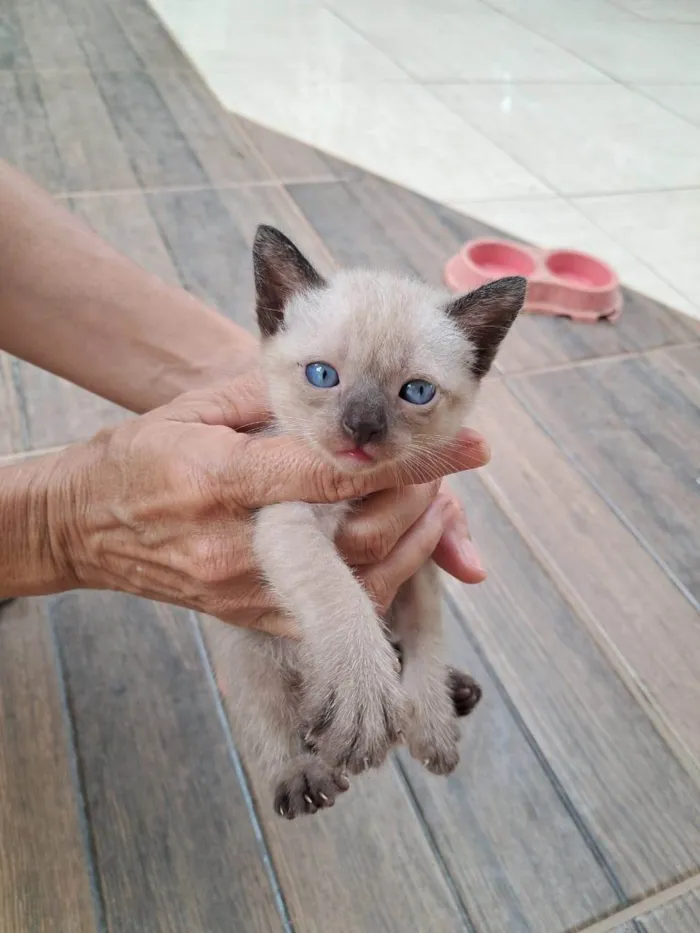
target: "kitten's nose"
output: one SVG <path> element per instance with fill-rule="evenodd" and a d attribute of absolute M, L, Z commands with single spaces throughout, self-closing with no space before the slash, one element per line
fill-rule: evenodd
<path fill-rule="evenodd" d="M 342 422 L 342 426 L 346 434 L 353 440 L 357 447 L 362 447 L 368 443 L 373 442 L 378 443 L 386 438 L 388 425 L 385 412 L 380 410 L 370 412 L 350 409 L 346 413 Z"/>

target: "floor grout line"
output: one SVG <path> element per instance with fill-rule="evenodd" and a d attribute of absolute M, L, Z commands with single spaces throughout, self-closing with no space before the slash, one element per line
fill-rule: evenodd
<path fill-rule="evenodd" d="M 576 933 L 616 933 L 622 925 L 642 918 L 651 912 L 667 905 L 683 895 L 696 891 L 700 891 L 700 872 L 692 875 L 613 914 L 588 926 L 580 928 Z"/>
<path fill-rule="evenodd" d="M 57 200 L 69 200 L 73 198 L 115 197 L 138 194 L 147 195 L 172 194 L 226 190 L 244 190 L 254 188 L 276 187 L 297 184 L 314 184 L 347 183 L 350 179 L 336 176 L 329 173 L 328 175 L 314 175 L 302 177 L 294 176 L 277 176 L 273 174 L 271 178 L 238 182 L 229 182 L 152 186 L 138 186 L 114 189 L 88 189 L 53 192 L 52 197 Z"/>
<path fill-rule="evenodd" d="M 700 346 L 700 338 L 692 340 L 670 343 L 662 346 L 649 348 L 645 350 L 629 351 L 601 356 L 590 357 L 578 360 L 569 360 L 561 363 L 527 369 L 512 371 L 499 369 L 499 378 L 520 379 L 530 377 L 594 366 L 598 364 L 621 362 L 627 360 L 632 360 L 654 355 L 667 351 Z"/>
<path fill-rule="evenodd" d="M 191 609 L 188 613 L 192 625 L 195 643 L 212 696 L 212 701 L 224 735 L 227 751 L 243 796 L 247 813 L 255 835 L 259 853 L 272 893 L 284 933 L 294 933 L 294 926 L 284 894 L 258 813 L 247 775 L 235 742 L 232 727 L 216 679 L 212 660 L 209 653 L 198 614 Z"/>
<path fill-rule="evenodd" d="M 595 834 L 565 788 L 556 771 L 510 694 L 504 680 L 495 669 L 487 652 L 469 624 L 464 612 L 447 586 L 442 586 L 442 595 L 465 637 L 485 668 L 518 730 L 529 747 L 540 767 L 545 780 L 549 782 L 554 793 L 572 822 L 619 903 L 626 903 L 628 899 L 613 866 L 607 857 Z M 501 509 L 500 505 L 496 503 L 497 509 Z"/>
<path fill-rule="evenodd" d="M 434 830 L 425 815 L 424 810 L 409 778 L 404 765 L 397 754 L 393 754 L 391 761 L 403 790 L 422 830 L 425 839 L 440 873 L 456 904 L 463 921 L 465 933 L 478 933 L 478 930 L 467 905 L 450 871 L 444 856 L 436 839 Z"/>
<path fill-rule="evenodd" d="M 695 784 L 700 788 L 700 763 L 673 726 L 666 714 L 660 709 L 637 672 L 600 622 L 552 559 L 551 553 L 529 529 L 527 523 L 522 520 L 518 511 L 496 480 L 486 470 L 478 477 L 481 483 L 524 541 L 558 592 L 591 637 L 614 673 L 619 679 L 652 724 L 658 734 Z"/>
<path fill-rule="evenodd" d="M 0 468 L 4 466 L 11 466 L 34 458 L 59 452 L 67 447 L 71 443 L 77 443 L 80 441 L 76 441 L 47 448 L 29 449 L 6 455 L 0 456 Z"/>
<path fill-rule="evenodd" d="M 86 866 L 95 914 L 97 933 L 104 933 L 107 929 L 107 904 L 100 871 L 98 854 L 92 822 L 91 809 L 84 766 L 79 743 L 72 694 L 70 689 L 61 645 L 53 613 L 54 599 L 49 598 L 45 606 L 45 614 L 52 646 L 53 662 L 58 682 L 60 708 L 67 736 L 67 749 L 70 760 L 69 764 L 78 819 L 86 861 Z"/>
<path fill-rule="evenodd" d="M 675 572 L 594 477 L 579 457 L 573 454 L 547 426 L 517 386 L 517 380 L 504 376 L 503 382 L 513 396 L 522 406 L 538 426 L 553 443 L 572 466 L 596 493 L 622 524 L 634 537 L 663 571 L 694 609 L 700 613 L 700 603 Z"/>

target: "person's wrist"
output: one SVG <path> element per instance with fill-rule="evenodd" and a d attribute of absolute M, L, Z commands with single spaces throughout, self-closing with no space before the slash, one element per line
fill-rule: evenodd
<path fill-rule="evenodd" d="M 57 453 L 44 463 L 44 478 L 42 484 L 43 510 L 45 517 L 47 560 L 55 582 L 54 590 L 61 591 L 76 588 L 80 585 L 77 570 L 78 536 L 76 532 L 83 509 L 81 492 L 84 454 L 82 445 L 75 445 Z"/>
<path fill-rule="evenodd" d="M 66 462 L 66 456 L 62 453 L 32 459 L 0 471 L 0 523 L 2 531 L 0 545 L 0 595 L 16 596 L 35 595 L 63 591 L 74 587 L 76 583 L 70 547 L 72 480 L 70 476 L 72 468 Z"/>

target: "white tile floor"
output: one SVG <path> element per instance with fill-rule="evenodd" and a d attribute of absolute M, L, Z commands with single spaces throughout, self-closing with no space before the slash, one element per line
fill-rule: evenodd
<path fill-rule="evenodd" d="M 255 0 L 152 0 L 153 5 L 225 106 L 238 113 L 542 245 L 575 246 L 606 258 L 630 285 L 685 312 L 700 317 L 700 0 Z"/>

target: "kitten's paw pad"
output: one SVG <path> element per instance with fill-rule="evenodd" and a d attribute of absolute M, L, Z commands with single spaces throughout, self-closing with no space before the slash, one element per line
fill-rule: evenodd
<path fill-rule="evenodd" d="M 455 713 L 459 718 L 469 715 L 478 704 L 482 696 L 482 690 L 479 684 L 467 674 L 452 668 L 447 668 L 447 675 L 448 688 L 452 701 Z"/>
<path fill-rule="evenodd" d="M 295 767 L 288 770 L 277 786 L 274 798 L 275 811 L 282 817 L 290 820 L 301 815 L 310 815 L 333 806 L 338 795 L 347 791 L 350 785 L 347 778 L 340 769 L 334 769 L 315 756 L 308 756 Z"/>

